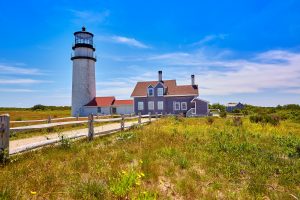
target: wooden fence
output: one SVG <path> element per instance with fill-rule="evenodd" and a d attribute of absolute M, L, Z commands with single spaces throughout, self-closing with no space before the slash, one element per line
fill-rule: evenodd
<path fill-rule="evenodd" d="M 19 129 L 19 131 L 26 130 L 30 130 L 50 127 L 61 126 L 66 125 L 65 123 L 69 124 L 86 123 L 88 124 L 88 133 L 82 133 L 68 138 L 70 139 L 74 139 L 78 138 L 87 137 L 89 142 L 96 136 L 110 134 L 118 131 L 122 131 L 133 126 L 151 122 L 151 118 L 155 118 L 157 119 L 163 115 L 159 114 L 151 115 L 151 112 L 147 115 L 141 115 L 140 112 L 138 116 L 126 116 L 122 114 L 120 118 L 102 119 L 97 119 L 94 115 L 89 115 L 87 120 L 80 121 L 66 122 L 62 122 L 59 124 L 55 123 L 43 124 L 28 126 L 21 127 L 11 128 L 9 126 L 10 124 L 9 115 L 0 115 L 0 150 L 1 148 L 0 154 L 9 149 L 9 135 L 10 131 L 15 131 Z M 57 143 L 61 141 L 60 137 L 50 140 L 38 142 L 39 143 L 33 143 L 25 147 L 21 147 L 9 152 L 10 155 L 19 153 L 30 150 Z M 94 132 L 94 122 L 120 122 L 120 127 L 118 128 L 103 132 Z M 131 120 L 136 119 L 139 121 L 129 126 L 125 126 L 125 120 Z M 142 123 L 142 118 L 147 118 L 148 120 Z M 31 126 L 41 126 L 34 128 Z"/>

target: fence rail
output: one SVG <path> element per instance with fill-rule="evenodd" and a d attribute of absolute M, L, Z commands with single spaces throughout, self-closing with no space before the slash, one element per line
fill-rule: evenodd
<path fill-rule="evenodd" d="M 89 115 L 88 120 L 77 121 L 65 122 L 58 122 L 54 123 L 42 124 L 27 126 L 13 128 L 9 128 L 9 115 L 0 115 L 0 119 L 2 119 L 0 128 L 1 126 L 0 132 L 6 129 L 6 138 L 0 137 L 0 144 L 2 144 L 5 138 L 8 143 L 2 151 L 0 151 L 0 154 L 3 154 L 5 149 L 9 149 L 9 137 L 9 132 L 13 131 L 17 131 L 37 129 L 53 127 L 57 126 L 61 126 L 69 124 L 88 123 L 88 132 L 81 132 L 75 135 L 71 135 L 68 139 L 75 139 L 85 137 L 87 137 L 89 142 L 96 136 L 100 136 L 110 134 L 115 132 L 124 130 L 136 125 L 140 125 L 151 122 L 151 118 L 157 118 L 163 115 L 159 114 L 151 115 L 151 113 L 148 115 L 141 115 L 140 112 L 138 116 L 126 116 L 122 114 L 120 118 L 102 119 L 95 119 L 94 115 Z M 53 139 L 42 140 L 38 142 L 34 142 L 21 146 L 9 150 L 9 155 L 11 155 L 31 150 L 52 144 L 58 143 L 62 140 L 58 137 Z M 111 129 L 104 131 L 95 131 L 94 126 L 94 122 L 120 122 L 120 127 Z M 138 119 L 137 123 L 127 122 L 131 125 L 125 125 L 125 120 L 131 120 L 133 119 Z M 142 123 L 142 118 L 146 118 L 149 120 L 144 120 Z M 3 134 L 0 135 L 3 136 Z"/>

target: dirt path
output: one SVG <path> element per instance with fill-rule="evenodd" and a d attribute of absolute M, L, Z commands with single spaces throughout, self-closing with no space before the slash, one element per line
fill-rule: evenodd
<path fill-rule="evenodd" d="M 10 141 L 9 146 L 9 152 L 10 154 L 14 154 L 28 150 L 36 148 L 59 141 L 59 136 L 63 135 L 68 137 L 69 138 L 76 138 L 82 136 L 87 136 L 88 132 L 88 128 L 83 128 L 85 129 L 81 129 L 68 131 L 57 133 L 52 133 L 48 135 L 38 136 L 22 139 Z M 107 133 L 107 132 L 116 130 L 120 128 L 120 123 L 110 123 L 112 124 L 108 124 L 101 126 L 99 126 L 94 128 L 94 132 L 99 134 L 103 133 Z M 125 122 L 125 127 L 128 127 L 138 123 L 136 122 L 138 121 L 133 121 L 129 122 Z M 142 123 L 148 122 L 148 119 L 142 119 Z"/>

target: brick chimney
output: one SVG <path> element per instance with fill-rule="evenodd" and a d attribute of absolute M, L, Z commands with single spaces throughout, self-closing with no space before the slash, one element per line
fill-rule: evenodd
<path fill-rule="evenodd" d="M 195 75 L 191 75 L 191 85 L 195 85 Z"/>
<path fill-rule="evenodd" d="M 162 71 L 158 71 L 158 81 L 161 82 L 162 82 Z"/>

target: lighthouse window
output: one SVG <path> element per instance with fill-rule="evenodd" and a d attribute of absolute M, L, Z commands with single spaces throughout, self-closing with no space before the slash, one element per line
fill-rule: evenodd
<path fill-rule="evenodd" d="M 97 107 L 97 113 L 101 113 L 101 107 Z"/>

